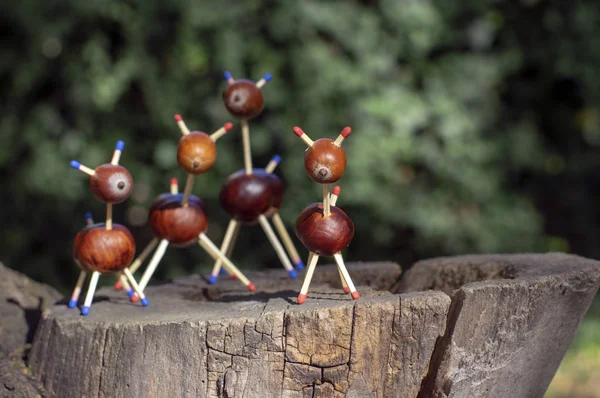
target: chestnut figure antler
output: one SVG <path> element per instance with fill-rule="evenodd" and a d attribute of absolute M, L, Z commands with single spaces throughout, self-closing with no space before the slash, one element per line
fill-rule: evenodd
<path fill-rule="evenodd" d="M 74 261 L 82 269 L 68 305 L 71 309 L 76 306 L 87 272 L 92 274 L 84 304 L 81 311 L 82 315 L 88 316 L 100 274 L 115 273 L 120 274 L 120 283 L 129 288 L 129 283 L 139 295 L 143 306 L 147 306 L 149 302 L 127 268 L 135 255 L 135 242 L 129 230 L 123 226 L 112 222 L 112 205 L 120 203 L 127 199 L 133 190 L 133 180 L 129 172 L 122 166 L 118 165 L 124 146 L 123 141 L 118 141 L 111 162 L 98 166 L 95 170 L 87 167 L 76 161 L 71 161 L 71 167 L 77 169 L 90 176 L 90 188 L 96 197 L 107 205 L 106 216 L 106 223 L 94 224 L 91 215 L 87 212 L 86 217 L 88 225 L 76 235 L 73 250 Z"/>
<path fill-rule="evenodd" d="M 303 304 L 308 295 L 308 289 L 316 266 L 320 256 L 333 256 L 337 264 L 344 291 L 351 294 L 353 299 L 358 299 L 359 295 L 346 269 L 341 252 L 344 248 L 348 246 L 354 235 L 354 224 L 348 215 L 335 205 L 341 191 L 340 187 L 336 185 L 330 195 L 329 184 L 337 182 L 342 176 L 346 166 L 346 154 L 341 144 L 351 133 L 351 127 L 345 127 L 335 140 L 324 138 L 314 141 L 299 127 L 294 127 L 293 132 L 304 141 L 308 147 L 305 153 L 305 169 L 311 179 L 323 186 L 323 201 L 319 203 L 314 203 L 306 207 L 299 216 L 296 223 L 296 235 L 309 251 L 309 257 L 307 263 L 307 272 L 304 282 L 297 300 L 299 304 Z"/>

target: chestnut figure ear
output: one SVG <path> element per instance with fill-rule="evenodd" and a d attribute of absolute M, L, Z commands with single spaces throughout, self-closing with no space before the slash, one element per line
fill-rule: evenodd
<path fill-rule="evenodd" d="M 351 127 L 347 126 L 345 127 L 344 127 L 339 135 L 334 142 L 338 146 L 342 144 L 343 140 L 348 137 L 351 133 L 352 131 Z"/>
<path fill-rule="evenodd" d="M 292 129 L 294 133 L 295 134 L 303 140 L 308 147 L 311 147 L 314 143 L 314 142 L 300 127 L 296 126 Z"/>

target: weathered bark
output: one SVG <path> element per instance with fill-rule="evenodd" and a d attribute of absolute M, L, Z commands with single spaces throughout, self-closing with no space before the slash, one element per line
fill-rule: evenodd
<path fill-rule="evenodd" d="M 256 397 L 461 397 L 465 396 L 518 397 L 542 396 L 600 282 L 600 263 L 574 256 L 554 255 L 474 256 L 430 260 L 416 264 L 399 283 L 400 267 L 389 263 L 349 264 L 349 270 L 361 293 L 361 300 L 353 301 L 339 289 L 339 276 L 334 266 L 318 266 L 307 302 L 301 306 L 294 303 L 301 281 L 290 281 L 282 271 L 249 274 L 261 293 L 250 294 L 236 281 L 222 279 L 217 286 L 210 286 L 200 277 L 191 277 L 146 289 L 152 305 L 146 309 L 129 303 L 123 293 L 101 289 L 88 317 L 79 317 L 78 312 L 58 305 L 43 319 L 34 343 L 31 366 L 44 385 L 49 396 Z"/>

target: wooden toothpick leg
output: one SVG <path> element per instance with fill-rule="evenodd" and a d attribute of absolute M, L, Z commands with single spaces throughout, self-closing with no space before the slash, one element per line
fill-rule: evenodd
<path fill-rule="evenodd" d="M 241 120 L 242 135 L 243 145 L 244 159 L 245 169 L 246 175 L 252 175 L 252 164 L 251 153 L 249 133 L 249 129 L 248 122 L 245 118 Z"/>
<path fill-rule="evenodd" d="M 75 288 L 74 289 L 70 300 L 68 304 L 69 309 L 70 308 L 74 308 L 78 305 L 77 304 L 83 284 L 85 280 L 86 274 L 84 271 L 81 271 L 78 277 Z"/>
<path fill-rule="evenodd" d="M 112 204 L 108 203 L 107 202 L 106 213 L 106 229 L 108 230 L 112 230 Z"/>
<path fill-rule="evenodd" d="M 308 289 L 316 266 L 318 261 L 319 257 L 316 253 L 310 252 L 309 257 L 307 263 L 307 270 L 305 278 L 299 295 L 297 299 L 298 304 L 303 304 L 307 297 L 308 293 Z"/>
<path fill-rule="evenodd" d="M 297 275 L 296 271 L 293 267 L 276 235 L 275 234 L 268 221 L 264 215 L 260 215 L 258 219 L 260 224 L 276 252 L 279 258 L 289 275 L 292 279 L 296 279 Z"/>
<path fill-rule="evenodd" d="M 123 275 L 122 273 L 117 275 L 118 282 L 116 284 L 118 283 L 126 292 L 129 297 L 131 297 L 134 293 L 124 274 Z"/>
<path fill-rule="evenodd" d="M 301 270 L 304 269 L 304 264 L 301 259 L 293 243 L 289 234 L 286 229 L 284 224 L 278 212 L 273 214 L 272 219 L 276 229 L 287 250 L 292 262 L 297 270 Z"/>
<path fill-rule="evenodd" d="M 344 293 L 350 293 L 350 290 L 346 282 L 346 280 L 343 275 L 339 267 L 338 266 L 338 271 L 341 281 Z"/>
<path fill-rule="evenodd" d="M 239 227 L 239 223 L 235 219 L 231 219 L 230 221 L 220 249 L 220 252 L 227 253 L 233 237 L 237 228 Z M 209 281 L 210 284 L 216 284 L 217 280 L 222 264 L 222 260 L 218 259 L 217 260 L 214 265 Z"/>
<path fill-rule="evenodd" d="M 345 266 L 341 253 L 337 253 L 333 255 L 335 259 L 340 271 L 345 279 L 349 289 L 351 293 L 352 298 L 355 300 L 359 298 L 360 296 L 355 287 Z"/>
<path fill-rule="evenodd" d="M 134 297 L 139 297 L 141 304 L 145 307 L 149 305 L 149 302 L 143 292 L 143 289 L 141 289 L 135 280 L 131 272 L 128 268 L 127 268 L 123 270 L 124 275 L 126 276 L 133 289 L 133 290 L 136 294 L 136 296 L 131 296 Z"/>
<path fill-rule="evenodd" d="M 323 192 L 323 209 L 324 217 L 328 217 L 331 215 L 330 206 L 330 205 L 329 184 L 322 184 Z"/>
<path fill-rule="evenodd" d="M 132 264 L 128 267 L 133 275 L 141 265 L 158 244 L 159 243 L 159 239 L 155 237 L 149 243 L 144 249 L 140 255 L 136 258 Z M 120 290 L 124 285 L 120 279 L 114 286 L 115 290 Z M 132 292 L 130 289 L 128 292 Z M 130 293 L 131 296 L 134 293 Z"/>
<path fill-rule="evenodd" d="M 159 244 L 154 254 L 139 283 L 139 288 L 142 292 L 144 290 L 156 269 L 157 266 L 161 260 L 164 255 L 167 248 L 169 244 L 168 240 L 162 239 Z M 132 301 L 136 301 L 136 295 L 132 296 Z"/>
<path fill-rule="evenodd" d="M 188 205 L 189 197 L 190 197 L 194 182 L 194 177 L 196 177 L 192 174 L 188 174 L 185 187 L 184 190 L 184 194 L 181 203 L 183 207 L 187 207 Z"/>
<path fill-rule="evenodd" d="M 100 273 L 96 271 L 92 273 L 92 275 L 89 284 L 87 293 L 84 304 L 81 311 L 81 315 L 88 315 L 90 311 L 90 307 L 92 303 L 94 295 L 97 285 Z"/>
<path fill-rule="evenodd" d="M 199 244 L 209 255 L 215 259 L 221 259 L 225 268 L 228 268 L 231 273 L 235 274 L 240 281 L 249 289 L 247 290 L 254 292 L 256 289 L 255 285 L 249 281 L 243 273 L 230 261 L 204 233 L 199 234 Z"/>

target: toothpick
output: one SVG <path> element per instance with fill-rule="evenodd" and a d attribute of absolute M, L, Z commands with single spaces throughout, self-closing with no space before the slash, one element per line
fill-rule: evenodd
<path fill-rule="evenodd" d="M 336 139 L 334 142 L 335 145 L 340 146 L 344 140 L 344 139 L 350 135 L 352 130 L 351 129 L 349 126 L 345 126 L 347 127 L 344 127 L 340 134 Z"/>
<path fill-rule="evenodd" d="M 88 315 L 90 311 L 90 307 L 92 303 L 94 295 L 97 285 L 100 273 L 96 271 L 92 273 L 92 275 L 89 284 L 88 289 L 84 303 L 81 311 L 81 315 Z"/>
<path fill-rule="evenodd" d="M 77 306 L 77 304 L 86 275 L 85 271 L 81 271 L 79 275 L 74 289 L 70 300 L 68 304 L 68 308 L 73 308 Z"/>
<path fill-rule="evenodd" d="M 254 292 L 256 289 L 255 285 L 249 281 L 243 273 L 224 255 L 204 233 L 199 234 L 199 244 L 209 255 L 215 259 L 221 259 L 223 263 L 224 267 L 228 268 L 248 289 L 250 291 Z"/>
<path fill-rule="evenodd" d="M 154 237 L 144 249 L 140 255 L 136 258 L 132 264 L 128 267 L 132 274 L 136 272 L 148 256 L 154 249 L 158 244 L 159 243 L 159 239 L 155 237 Z"/>
<path fill-rule="evenodd" d="M 165 239 L 162 239 L 159 244 L 154 254 L 139 283 L 139 287 L 140 291 L 144 290 L 156 269 L 156 268 L 164 255 L 167 248 L 169 244 L 169 241 Z M 126 271 L 130 271 L 127 268 Z"/>
<path fill-rule="evenodd" d="M 181 115 L 177 114 L 174 117 L 183 135 L 187 135 L 191 133 L 190 132 L 182 118 Z"/>
<path fill-rule="evenodd" d="M 227 81 L 229 85 L 233 84 L 235 81 L 233 78 L 231 73 L 227 71 L 224 72 L 224 77 Z"/>
<path fill-rule="evenodd" d="M 359 298 L 360 296 L 355 287 L 345 266 L 341 253 L 335 253 L 334 256 L 340 272 L 345 280 L 351 293 L 352 298 L 355 300 Z"/>
<path fill-rule="evenodd" d="M 303 304 L 308 296 L 308 289 L 316 266 L 318 261 L 319 257 L 316 253 L 310 252 L 309 257 L 307 263 L 308 264 L 305 278 L 299 295 L 297 299 L 298 304 Z"/>
<path fill-rule="evenodd" d="M 324 217 L 328 217 L 331 215 L 329 197 L 329 184 L 322 184 L 323 190 L 323 209 Z"/>
<path fill-rule="evenodd" d="M 338 271 L 341 281 L 344 293 L 350 293 L 350 290 L 342 273 L 339 267 L 338 266 Z"/>
<path fill-rule="evenodd" d="M 128 268 L 124 268 L 123 272 L 127 278 L 133 289 L 133 290 L 136 294 L 137 295 L 132 295 L 132 301 L 138 301 L 133 299 L 134 297 L 139 299 L 142 305 L 142 306 L 146 307 L 150 304 L 148 300 L 144 294 L 143 291 L 133 277 L 132 273 L 131 272 Z"/>
<path fill-rule="evenodd" d="M 266 73 L 268 74 L 265 74 L 263 78 L 262 78 L 256 83 L 256 87 L 261 88 L 268 82 L 272 79 L 272 75 L 270 73 Z"/>
<path fill-rule="evenodd" d="M 270 174 L 271 173 L 272 173 L 279 164 L 281 161 L 281 157 L 278 155 L 274 155 L 265 168 L 265 172 Z"/>
<path fill-rule="evenodd" d="M 227 253 L 236 230 L 239 226 L 239 223 L 235 219 L 231 219 L 227 228 L 220 250 L 223 253 Z M 221 267 L 222 261 L 218 258 L 213 267 L 209 281 L 210 285 L 216 283 Z"/>
<path fill-rule="evenodd" d="M 188 174 L 185 187 L 184 190 L 184 194 L 181 203 L 183 207 L 187 207 L 188 206 L 189 198 L 190 197 L 194 182 L 194 177 L 196 177 L 192 174 Z"/>
<path fill-rule="evenodd" d="M 107 202 L 106 213 L 106 230 L 112 230 L 112 204 L 108 203 Z"/>
<path fill-rule="evenodd" d="M 228 122 L 226 122 L 222 127 L 210 135 L 211 141 L 215 142 L 224 135 L 232 129 L 233 125 L 232 123 Z"/>
<path fill-rule="evenodd" d="M 311 139 L 309 137 L 301 128 L 296 126 L 297 127 L 293 127 L 293 132 L 304 141 L 307 146 L 311 147 L 314 143 L 315 142 Z"/>
<path fill-rule="evenodd" d="M 244 158 L 245 169 L 246 175 L 252 175 L 252 167 L 251 150 L 250 145 L 249 130 L 248 121 L 245 119 L 241 119 L 242 133 L 243 144 Z"/>
<path fill-rule="evenodd" d="M 335 186 L 332 191 L 331 193 L 330 202 L 330 206 L 335 207 L 336 205 L 336 203 L 341 191 L 341 189 L 339 186 Z"/>
<path fill-rule="evenodd" d="M 267 219 L 264 215 L 260 215 L 258 219 L 260 224 L 277 254 L 284 267 L 292 279 L 296 279 L 297 274 L 286 254 L 282 246 L 270 225 Z"/>
<path fill-rule="evenodd" d="M 124 142 L 120 140 L 117 142 L 116 146 L 111 162 L 112 165 L 118 165 L 122 152 L 124 148 Z"/>
<path fill-rule="evenodd" d="M 278 212 L 275 212 L 272 217 L 273 223 L 284 245 L 285 246 L 293 264 L 296 269 L 303 269 L 304 265 L 292 241 Z"/>
<path fill-rule="evenodd" d="M 78 161 L 73 160 L 70 162 L 70 166 L 73 168 L 83 172 L 84 173 L 89 175 L 90 176 L 94 176 L 96 171 L 83 165 L 78 162 Z"/>

